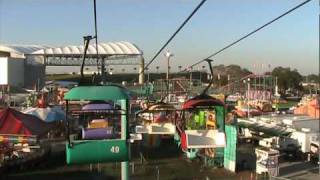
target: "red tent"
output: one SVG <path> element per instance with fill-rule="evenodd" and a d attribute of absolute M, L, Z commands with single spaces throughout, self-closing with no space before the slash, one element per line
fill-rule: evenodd
<path fill-rule="evenodd" d="M 21 112 L 15 110 L 10 108 L 7 108 L 0 111 L 0 134 L 5 134 L 26 135 L 33 135 L 40 136 L 45 135 L 48 131 L 54 127 L 54 124 L 50 123 L 46 123 L 44 122 L 40 119 L 35 116 L 21 113 Z"/>

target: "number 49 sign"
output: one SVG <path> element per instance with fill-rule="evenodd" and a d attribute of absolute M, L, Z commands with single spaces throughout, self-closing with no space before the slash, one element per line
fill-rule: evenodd
<path fill-rule="evenodd" d="M 119 153 L 120 149 L 119 146 L 112 146 L 110 150 L 112 153 Z"/>

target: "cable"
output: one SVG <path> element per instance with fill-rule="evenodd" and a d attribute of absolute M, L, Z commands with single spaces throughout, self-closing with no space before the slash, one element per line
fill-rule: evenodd
<path fill-rule="evenodd" d="M 146 68 L 150 67 L 149 66 L 156 58 L 162 51 L 171 41 L 179 32 L 184 26 L 198 10 L 206 1 L 207 0 L 202 0 L 199 4 L 192 12 L 188 17 L 180 26 L 169 39 L 160 49 L 155 55 L 143 69 L 143 72 Z"/>
<path fill-rule="evenodd" d="M 99 68 L 98 69 L 99 65 L 99 62 L 98 53 L 99 55 L 98 50 L 98 43 L 97 28 L 97 22 L 96 7 L 96 0 L 94 0 L 94 16 L 95 30 L 95 38 L 96 48 L 97 62 L 97 72 Z"/>
<path fill-rule="evenodd" d="M 193 64 L 187 68 L 179 72 L 187 71 L 187 69 L 195 66 L 203 62 L 207 59 L 209 59 L 219 54 L 225 50 L 229 48 L 246 38 L 259 31 L 269 25 L 276 21 L 292 12 L 297 9 L 301 7 L 307 3 L 311 1 L 312 0 L 307 0 L 303 2 L 287 11 L 281 15 L 272 20 L 261 26 L 253 31 L 249 33 L 237 40 L 228 45 L 223 48 L 212 54 L 206 58 L 201 60 L 194 64 Z"/>

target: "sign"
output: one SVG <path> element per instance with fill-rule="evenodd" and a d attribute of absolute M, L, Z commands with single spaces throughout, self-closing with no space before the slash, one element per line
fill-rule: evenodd
<path fill-rule="evenodd" d="M 104 140 L 89 140 L 73 141 L 71 145 L 66 144 L 67 148 L 67 164 L 86 164 L 90 163 L 111 162 L 120 162 L 129 160 L 129 156 L 128 145 L 126 140 L 116 139 L 108 139 Z"/>

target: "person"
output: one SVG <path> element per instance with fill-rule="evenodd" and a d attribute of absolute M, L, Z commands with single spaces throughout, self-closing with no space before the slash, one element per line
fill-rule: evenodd
<path fill-rule="evenodd" d="M 95 71 L 92 76 L 92 84 L 96 84 L 96 77 L 97 75 Z"/>
<path fill-rule="evenodd" d="M 169 121 L 168 120 L 165 112 L 160 112 L 155 119 L 155 122 L 158 123 Z"/>
<path fill-rule="evenodd" d="M 47 104 L 45 95 L 43 93 L 41 96 L 37 101 L 38 107 L 41 108 L 46 108 Z"/>

